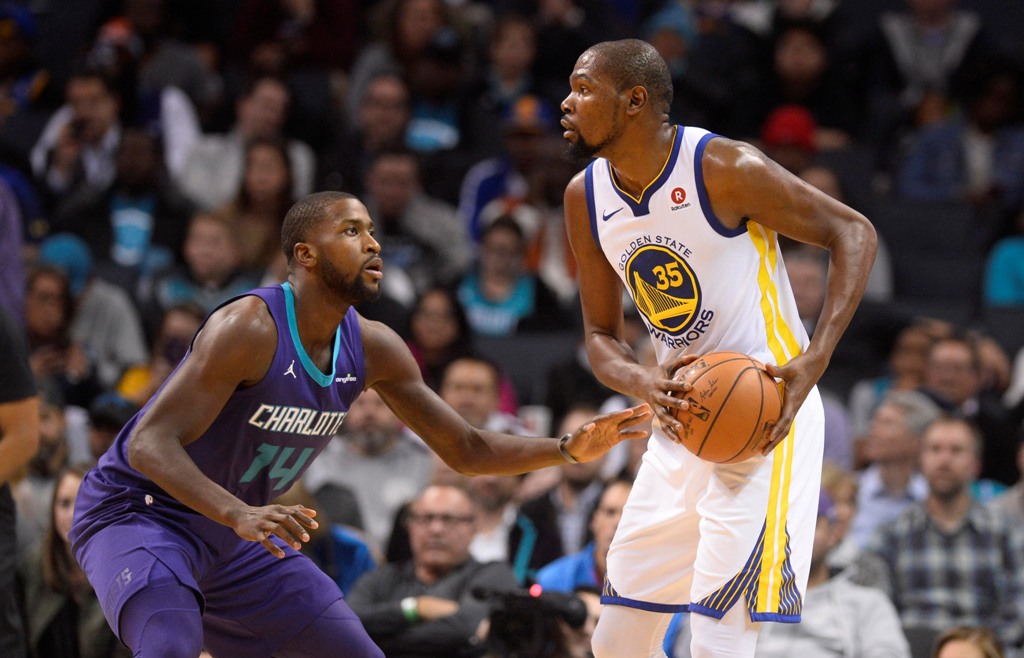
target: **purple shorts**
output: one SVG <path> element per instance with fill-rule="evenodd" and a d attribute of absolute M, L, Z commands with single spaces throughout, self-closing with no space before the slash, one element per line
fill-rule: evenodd
<path fill-rule="evenodd" d="M 183 523 L 161 518 L 156 514 L 123 514 L 123 519 L 90 532 L 72 548 L 98 596 L 108 623 L 120 637 L 120 614 L 126 602 L 147 585 L 156 561 L 166 566 L 182 584 L 195 592 L 203 614 L 204 646 L 232 655 L 270 655 L 287 642 L 343 595 L 337 585 L 310 560 L 273 536 L 273 541 L 285 551 L 284 559 L 274 557 L 258 543 L 241 540 L 230 529 L 198 516 Z"/>

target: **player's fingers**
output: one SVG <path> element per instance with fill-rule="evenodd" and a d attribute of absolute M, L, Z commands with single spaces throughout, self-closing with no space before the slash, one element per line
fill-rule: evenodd
<path fill-rule="evenodd" d="M 285 554 L 283 550 L 272 542 L 268 534 L 260 543 L 265 549 L 277 558 L 284 558 Z"/>
<path fill-rule="evenodd" d="M 660 408 L 656 415 L 658 421 L 665 435 L 671 440 L 676 443 L 681 443 L 680 437 L 683 431 L 683 427 L 675 418 L 671 411 L 665 408 Z"/>
<path fill-rule="evenodd" d="M 669 361 L 666 365 L 666 371 L 669 377 L 672 378 L 682 375 L 678 371 L 687 365 L 698 359 L 700 355 L 694 355 L 683 355 Z"/>
<path fill-rule="evenodd" d="M 635 407 L 628 408 L 619 413 L 619 426 L 623 425 L 630 426 L 648 421 L 653 415 L 653 411 L 649 404 L 644 403 Z"/>

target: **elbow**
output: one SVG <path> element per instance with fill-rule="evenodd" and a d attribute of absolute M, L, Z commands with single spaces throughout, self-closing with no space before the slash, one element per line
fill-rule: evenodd
<path fill-rule="evenodd" d="M 133 433 L 129 438 L 127 450 L 127 456 L 129 465 L 135 470 L 144 475 L 148 476 L 149 466 L 153 459 L 153 452 L 144 435 L 137 433 Z"/>

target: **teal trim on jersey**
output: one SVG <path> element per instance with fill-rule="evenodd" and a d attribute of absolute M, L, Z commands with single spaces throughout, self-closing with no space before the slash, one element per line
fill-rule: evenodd
<path fill-rule="evenodd" d="M 515 556 L 512 561 L 513 571 L 517 580 L 521 584 L 525 583 L 527 576 L 533 576 L 529 568 L 529 563 L 538 539 L 538 532 L 533 522 L 527 517 L 521 514 L 516 518 L 516 523 L 522 532 L 522 536 Z"/>
<path fill-rule="evenodd" d="M 683 137 L 684 127 L 677 124 L 670 153 L 658 177 L 648 187 L 644 189 L 638 201 L 621 189 L 615 181 L 614 172 L 610 162 L 604 161 L 607 167 L 610 180 L 612 184 L 612 188 L 631 210 L 635 217 L 645 216 L 650 213 L 649 204 L 652 197 L 669 179 L 674 169 L 681 147 Z"/>
<path fill-rule="evenodd" d="M 289 330 L 293 344 L 304 370 L 316 383 L 325 388 L 333 384 L 335 380 L 335 373 L 341 341 L 341 330 L 340 323 L 336 331 L 330 374 L 326 374 L 320 371 L 307 354 L 304 347 L 299 339 L 299 335 L 296 320 L 294 304 L 294 295 L 290 283 L 286 281 L 281 285 L 283 290 Z"/>
<path fill-rule="evenodd" d="M 746 217 L 736 229 L 729 229 L 713 211 L 707 192 L 703 174 L 702 159 L 707 143 L 712 139 L 720 136 L 714 133 L 708 133 L 700 139 L 694 153 L 694 177 L 701 208 L 709 224 L 716 232 L 725 237 L 734 237 L 747 233 L 746 220 Z"/>

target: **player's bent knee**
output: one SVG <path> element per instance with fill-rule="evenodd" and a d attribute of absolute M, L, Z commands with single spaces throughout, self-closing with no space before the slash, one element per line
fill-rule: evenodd
<path fill-rule="evenodd" d="M 385 658 L 384 654 L 368 635 L 358 618 L 343 599 L 339 599 L 283 646 L 275 654 L 276 658 L 318 658 L 332 654 L 341 646 L 345 647 L 345 658 Z"/>
<path fill-rule="evenodd" d="M 163 610 L 152 615 L 146 624 L 140 637 L 141 641 L 133 655 L 137 658 L 196 658 L 201 654 L 203 647 L 203 631 L 200 617 L 186 610 Z"/>
<path fill-rule="evenodd" d="M 152 586 L 136 593 L 125 603 L 120 614 L 119 632 L 122 640 L 133 652 L 133 656 L 145 658 L 197 658 L 203 649 L 203 629 L 199 603 L 193 590 L 179 583 L 167 569 L 161 565 L 153 568 Z"/>

